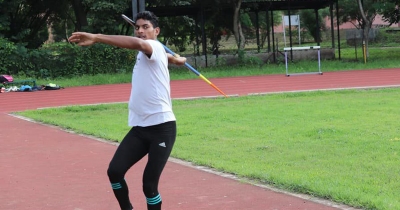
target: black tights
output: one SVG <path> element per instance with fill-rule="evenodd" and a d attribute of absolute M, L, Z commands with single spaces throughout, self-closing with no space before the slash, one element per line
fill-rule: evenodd
<path fill-rule="evenodd" d="M 176 121 L 172 121 L 157 125 L 145 127 L 133 127 L 127 134 L 117 149 L 107 171 L 114 193 L 122 210 L 129 210 L 133 209 L 129 199 L 129 192 L 128 187 L 124 179 L 126 173 L 130 168 L 147 154 L 148 154 L 148 161 L 144 170 L 142 184 L 143 182 L 143 192 L 147 199 L 147 205 L 149 210 L 157 210 L 161 209 L 161 197 L 158 191 L 158 184 L 160 176 L 171 153 L 176 136 Z"/>

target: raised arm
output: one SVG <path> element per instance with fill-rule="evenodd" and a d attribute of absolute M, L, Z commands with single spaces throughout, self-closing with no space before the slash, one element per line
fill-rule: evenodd
<path fill-rule="evenodd" d="M 96 43 L 102 43 L 118 47 L 142 51 L 144 53 L 148 55 L 152 55 L 152 48 L 150 44 L 144 40 L 136 37 L 117 35 L 112 35 L 94 34 L 83 32 L 75 32 L 67 39 L 69 40 L 67 41 L 76 43 L 81 46 L 87 46 L 92 45 Z"/>

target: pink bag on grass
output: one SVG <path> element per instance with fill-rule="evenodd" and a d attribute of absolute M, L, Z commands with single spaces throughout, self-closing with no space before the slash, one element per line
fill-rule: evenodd
<path fill-rule="evenodd" d="M 0 75 L 0 83 L 14 82 L 13 81 L 13 77 L 9 75 Z"/>

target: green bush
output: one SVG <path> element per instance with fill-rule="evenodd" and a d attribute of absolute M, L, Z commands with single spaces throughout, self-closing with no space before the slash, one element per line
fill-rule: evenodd
<path fill-rule="evenodd" d="M 398 46 L 398 45 L 400 42 L 400 30 L 398 31 L 389 28 L 387 29 L 381 29 L 377 35 L 376 39 L 374 43 L 371 44 L 384 47 L 387 46 Z"/>
<path fill-rule="evenodd" d="M 45 45 L 37 49 L 28 50 L 23 46 L 17 45 L 4 39 L 0 39 L 0 60 L 2 64 L 0 67 L 0 74 L 9 74 L 21 77 L 26 77 L 47 79 L 64 77 L 65 78 L 70 78 L 75 76 L 118 73 L 130 71 L 135 63 L 136 51 L 118 48 L 100 44 L 95 45 L 88 47 L 82 47 L 64 42 Z"/>
<path fill-rule="evenodd" d="M 0 73 L 3 74 L 14 74 L 19 71 L 17 70 L 20 69 L 25 68 L 26 61 L 28 56 L 27 51 L 27 50 L 24 46 L 15 44 L 11 42 L 6 39 L 0 37 Z"/>

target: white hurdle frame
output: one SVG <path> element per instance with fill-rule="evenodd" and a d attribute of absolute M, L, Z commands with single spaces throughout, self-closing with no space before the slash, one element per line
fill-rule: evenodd
<path fill-rule="evenodd" d="M 317 74 L 321 75 L 323 74 L 321 71 L 320 53 L 320 46 L 307 46 L 303 47 L 286 47 L 284 48 L 285 60 L 286 72 L 286 76 L 294 75 L 311 74 Z M 318 50 L 318 72 L 300 73 L 289 74 L 288 69 L 288 51 L 292 51 L 290 50 Z"/>

